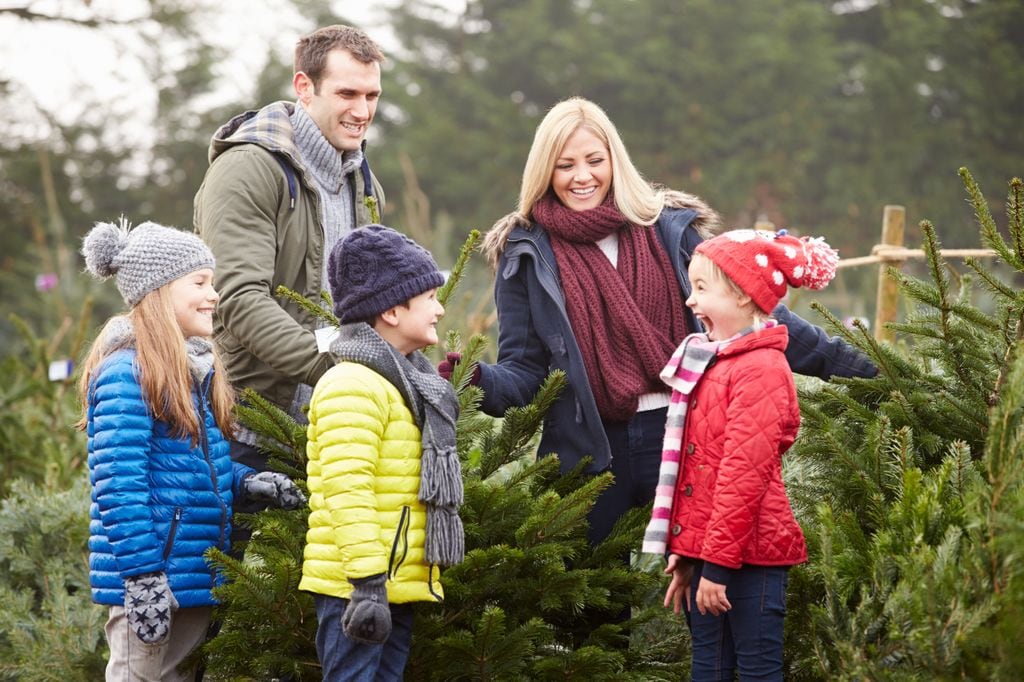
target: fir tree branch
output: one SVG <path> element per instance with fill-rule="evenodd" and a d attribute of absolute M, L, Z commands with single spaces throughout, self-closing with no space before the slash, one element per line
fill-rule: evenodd
<path fill-rule="evenodd" d="M 275 290 L 275 294 L 280 298 L 291 301 L 315 318 L 328 323 L 334 326 L 338 326 L 339 322 L 336 316 L 329 310 L 327 310 L 287 287 L 280 285 Z"/>
<path fill-rule="evenodd" d="M 1002 359 L 993 389 L 987 400 L 989 407 L 995 407 L 998 403 L 1006 381 L 1007 374 L 1012 368 L 1012 360 L 1024 337 L 1024 309 L 1018 313 L 1013 338 L 1007 345 L 1006 351 Z"/>
<path fill-rule="evenodd" d="M 1004 261 L 1019 271 L 1024 269 L 1024 257 L 1017 255 L 1022 253 L 1022 244 L 1019 230 L 1016 246 L 1017 253 L 1007 244 L 1000 234 L 985 198 L 970 172 L 966 167 L 960 167 L 959 174 L 969 194 L 969 200 L 974 210 L 977 221 L 979 225 L 982 242 L 997 253 Z M 1013 194 L 1013 185 L 1011 181 L 1011 197 Z M 1019 186 L 1017 199 L 1019 203 Z"/>
<path fill-rule="evenodd" d="M 1024 262 L 1024 195 L 1024 182 L 1019 178 L 1015 177 L 1010 182 L 1010 189 L 1008 194 L 1007 207 L 1008 224 L 1010 233 L 1014 246 L 1015 253 L 1020 260 Z"/>
<path fill-rule="evenodd" d="M 480 232 L 474 228 L 469 234 L 461 247 L 458 255 L 447 280 L 438 291 L 437 296 L 438 301 L 443 305 L 447 305 L 448 300 L 464 277 L 465 266 L 480 240 Z"/>
<path fill-rule="evenodd" d="M 993 294 L 1002 296 L 1012 301 L 1019 301 L 1024 300 L 1020 292 L 1006 285 L 996 278 L 992 273 L 982 266 L 980 262 L 973 257 L 968 256 L 964 258 L 964 264 L 980 276 L 983 282 L 986 286 Z"/>

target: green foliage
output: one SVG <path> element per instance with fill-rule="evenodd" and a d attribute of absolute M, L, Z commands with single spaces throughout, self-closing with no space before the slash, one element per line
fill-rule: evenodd
<path fill-rule="evenodd" d="M 315 653 L 316 618 L 311 594 L 298 590 L 307 525 L 307 509 L 302 508 L 291 511 L 268 510 L 253 514 L 236 514 L 233 521 L 254 530 L 241 561 L 216 549 L 208 550 L 208 560 L 225 573 L 228 583 L 213 590 L 221 604 L 214 609 L 214 618 L 221 623 L 217 636 L 207 643 L 202 652 L 208 679 L 235 679 L 239 674 L 262 680 L 289 674 L 293 680 L 319 680 L 321 676 Z M 288 475 L 301 486 L 306 476 L 306 430 L 282 410 L 252 391 L 244 391 L 236 411 L 239 421 L 259 435 L 259 447 L 267 454 L 272 467 Z"/>
<path fill-rule="evenodd" d="M 254 533 L 246 548 L 244 561 L 237 560 L 215 549 L 208 550 L 208 559 L 224 572 L 229 582 L 214 591 L 221 604 L 215 608 L 214 618 L 221 623 L 219 632 L 203 649 L 207 669 L 206 679 L 235 680 L 241 675 L 263 680 L 286 675 L 297 681 L 322 679 L 315 652 L 316 618 L 312 595 L 298 590 L 306 529 L 306 509 L 289 511 L 267 510 L 248 518 L 240 515 L 236 521 L 252 528 Z"/>
<path fill-rule="evenodd" d="M 90 681 L 103 678 L 104 660 L 103 625 L 106 619 L 106 608 L 92 604 L 88 580 L 87 552 L 89 487 L 83 476 L 69 489 L 57 492 L 24 480 L 14 481 L 0 508 L 0 629 L 0 680 L 34 680 L 56 682 Z"/>
<path fill-rule="evenodd" d="M 936 231 L 925 221 L 923 228 L 931 282 L 890 271 L 916 308 L 903 323 L 891 325 L 903 335 L 904 355 L 872 342 L 862 330 L 852 332 L 831 321 L 833 327 L 872 356 L 881 371 L 876 378 L 849 380 L 801 393 L 804 420 L 801 437 L 788 456 L 797 461 L 801 476 L 789 484 L 808 538 L 812 562 L 796 572 L 802 585 L 798 600 L 790 600 L 789 644 L 790 674 L 793 679 L 1016 679 L 1024 672 L 1020 654 L 1021 570 L 1015 558 L 1024 547 L 1019 515 L 1024 494 L 1024 355 L 1021 351 L 1024 306 L 1017 290 L 977 262 L 971 264 L 993 299 L 995 312 L 986 314 L 972 303 L 970 277 L 951 279 L 949 265 L 941 259 Z M 983 240 L 1016 266 L 1023 263 L 1021 220 L 1013 215 L 1020 201 L 1020 180 L 1010 182 L 1010 242 L 1003 241 L 969 172 L 960 171 L 978 214 Z"/>
<path fill-rule="evenodd" d="M 83 323 L 89 319 L 88 305 L 81 318 L 76 338 L 68 339 L 64 332 L 51 339 L 41 339 L 18 317 L 12 316 L 10 321 L 21 337 L 24 352 L 4 356 L 0 363 L 0 376 L 5 377 L 0 387 L 0 497 L 4 494 L 11 483 L 19 478 L 46 483 L 52 489 L 64 489 L 80 477 L 85 461 L 85 437 L 73 427 L 80 414 L 75 385 L 71 380 L 49 381 L 48 374 L 49 363 L 65 353 L 76 358 L 80 355 L 84 330 Z"/>
<path fill-rule="evenodd" d="M 653 181 L 701 195 L 724 214 L 727 226 L 749 226 L 759 217 L 824 236 L 845 255 L 866 254 L 877 233 L 877 219 L 885 203 L 905 204 L 911 217 L 929 215 L 944 231 L 942 240 L 961 248 L 972 234 L 954 175 L 941 171 L 966 163 L 984 170 L 988 187 L 1012 174 L 1024 143 L 1024 131 L 1017 121 L 1024 102 L 1024 5 L 1014 0 L 947 3 L 913 2 L 824 3 L 813 0 L 745 0 L 726 4 L 709 0 L 625 2 L 618 0 L 508 2 L 504 0 L 470 0 L 463 11 L 446 12 L 421 0 L 404 0 L 390 15 L 401 50 L 385 74 L 385 101 L 399 111 L 377 117 L 382 136 L 374 155 L 374 167 L 388 190 L 389 206 L 401 211 L 429 196 L 432 223 L 484 227 L 514 209 L 525 158 L 537 123 L 553 102 L 577 94 L 598 101 L 613 118 L 637 166 Z M 407 182 L 411 166 L 420 182 Z"/>

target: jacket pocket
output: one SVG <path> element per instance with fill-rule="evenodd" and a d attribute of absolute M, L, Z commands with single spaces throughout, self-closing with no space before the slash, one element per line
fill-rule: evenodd
<path fill-rule="evenodd" d="M 183 513 L 183 509 L 180 507 L 175 507 L 171 523 L 165 543 L 163 553 L 163 559 L 165 560 L 170 556 L 179 526 Z"/>
<path fill-rule="evenodd" d="M 389 562 L 388 575 L 389 580 L 394 577 L 405 560 L 408 553 L 408 533 L 410 524 L 411 508 L 407 505 L 402 507 L 402 510 L 399 522 L 395 532 Z"/>

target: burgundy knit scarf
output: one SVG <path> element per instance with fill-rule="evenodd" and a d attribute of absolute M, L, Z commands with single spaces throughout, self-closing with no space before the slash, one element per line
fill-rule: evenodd
<path fill-rule="evenodd" d="M 534 206 L 533 216 L 549 233 L 559 270 L 570 322 L 582 355 L 592 391 L 602 418 L 618 422 L 628 421 L 636 412 L 639 398 L 642 394 L 664 390 L 658 375 L 687 332 L 682 296 L 674 270 L 653 228 L 631 225 L 616 207 L 610 194 L 599 208 L 573 212 L 548 193 Z M 596 242 L 617 231 L 619 236 L 618 267 L 613 266 Z"/>

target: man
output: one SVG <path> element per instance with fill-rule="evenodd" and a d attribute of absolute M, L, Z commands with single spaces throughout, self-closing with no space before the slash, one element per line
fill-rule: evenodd
<path fill-rule="evenodd" d="M 378 222 L 384 196 L 364 157 L 366 132 L 375 114 L 381 90 L 382 49 L 363 32 L 348 26 L 326 26 L 300 39 L 296 45 L 293 82 L 297 102 L 279 102 L 234 117 L 214 134 L 209 153 L 210 167 L 195 198 L 194 221 L 196 229 L 215 254 L 218 264 L 216 287 L 221 294 L 214 329 L 230 382 L 239 390 L 249 387 L 300 420 L 314 384 L 334 364 L 318 328 L 326 326 L 293 302 L 283 300 L 274 293 L 282 285 L 316 302 L 327 288 L 326 259 L 334 244 L 357 227 Z M 232 458 L 260 470 L 266 469 L 266 458 L 255 450 L 255 434 L 242 428 L 232 445 Z"/>

